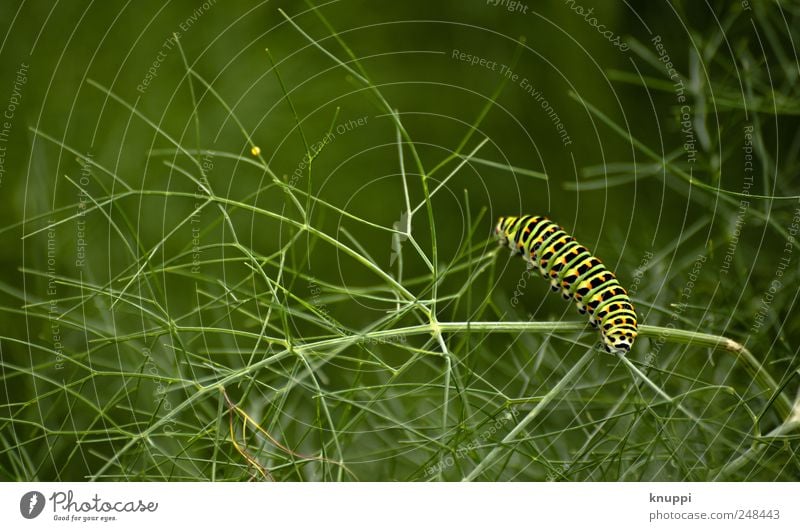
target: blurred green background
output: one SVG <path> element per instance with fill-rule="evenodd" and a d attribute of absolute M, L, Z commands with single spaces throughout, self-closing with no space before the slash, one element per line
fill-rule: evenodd
<path fill-rule="evenodd" d="M 496 448 L 504 454 L 480 479 L 552 480 L 798 479 L 796 413 L 775 405 L 796 398 L 800 325 L 796 310 L 800 249 L 795 241 L 800 147 L 796 2 L 372 1 L 227 3 L 223 2 L 1 2 L 0 103 L 6 114 L 0 217 L 0 282 L 2 378 L 0 480 L 124 479 L 451 480 L 466 476 Z M 426 323 L 425 312 L 400 307 L 397 287 L 318 235 L 232 203 L 205 203 L 198 181 L 223 198 L 305 223 L 283 185 L 295 186 L 308 223 L 387 272 L 433 310 L 438 321 L 573 321 L 573 309 L 535 281 L 511 304 L 524 265 L 493 254 L 492 227 L 498 215 L 547 214 L 600 256 L 630 290 L 643 323 L 729 337 L 746 345 L 778 386 L 765 390 L 736 357 L 705 347 L 641 338 L 629 357 L 667 394 L 680 399 L 670 404 L 613 358 L 596 352 L 587 370 L 554 397 L 548 394 L 596 339 L 591 334 L 448 334 L 449 368 L 435 339 L 423 335 L 298 354 L 269 341 L 275 336 L 294 344 Z M 545 396 L 556 401 L 512 448 L 500 441 Z M 415 244 L 390 234 L 406 211 L 401 171 L 407 172 Z M 395 109 L 420 158 L 417 166 L 406 142 L 400 170 L 396 128 L 388 109 Z M 428 218 L 419 167 L 429 172 L 446 160 L 428 179 L 432 213 Z M 303 160 L 318 142 L 310 179 Z M 459 166 L 484 138 L 475 160 Z M 392 256 L 402 248 L 402 277 Z M 435 265 L 430 220 L 436 228 Z M 778 428 L 782 437 L 758 439 Z"/>

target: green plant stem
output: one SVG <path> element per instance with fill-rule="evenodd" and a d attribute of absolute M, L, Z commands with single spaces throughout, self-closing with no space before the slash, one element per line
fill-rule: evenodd
<path fill-rule="evenodd" d="M 438 322 L 369 332 L 359 335 L 352 335 L 322 340 L 294 346 L 298 350 L 311 352 L 348 343 L 355 343 L 364 339 L 378 339 L 387 337 L 432 334 L 436 337 L 444 333 L 474 332 L 493 333 L 523 332 L 530 333 L 544 333 L 592 331 L 584 321 L 560 322 L 513 321 L 509 322 L 496 321 L 464 322 Z M 792 401 L 781 391 L 779 385 L 750 351 L 741 344 L 727 337 L 667 327 L 647 325 L 638 325 L 639 336 L 661 338 L 665 341 L 720 349 L 734 354 L 744 362 L 745 367 L 768 393 L 777 393 L 774 403 L 781 418 L 787 419 L 793 410 Z M 249 373 L 249 367 L 243 370 Z"/>
<path fill-rule="evenodd" d="M 508 445 L 534 420 L 538 417 L 540 413 L 548 407 L 550 403 L 556 396 L 560 395 L 562 391 L 575 377 L 581 373 L 593 357 L 593 351 L 589 349 L 570 369 L 561 379 L 541 400 L 503 439 L 501 443 L 492 449 L 478 464 L 470 473 L 463 478 L 463 481 L 472 481 L 478 477 L 481 473 L 498 460 L 501 453 L 506 450 Z"/>
<path fill-rule="evenodd" d="M 746 368 L 768 392 L 774 393 L 782 389 L 750 351 L 741 344 L 731 339 L 722 336 L 666 327 L 647 325 L 638 325 L 639 337 L 658 337 L 670 342 L 717 348 L 736 354 L 744 363 Z M 456 332 L 460 331 L 489 332 L 568 332 L 587 330 L 587 324 L 583 322 L 540 322 L 521 321 L 517 322 L 460 322 L 438 323 L 440 332 Z M 782 419 L 787 418 L 792 410 L 792 401 L 781 392 L 774 401 Z M 424 325 L 386 331 L 385 335 L 400 334 L 414 334 L 418 328 L 428 328 Z"/>
<path fill-rule="evenodd" d="M 748 463 L 755 462 L 764 452 L 769 447 L 769 443 L 776 439 L 779 439 L 790 435 L 800 430 L 800 399 L 794 406 L 794 412 L 787 420 L 765 435 L 756 439 L 750 448 L 737 458 L 721 468 L 714 479 L 723 481 Z"/>

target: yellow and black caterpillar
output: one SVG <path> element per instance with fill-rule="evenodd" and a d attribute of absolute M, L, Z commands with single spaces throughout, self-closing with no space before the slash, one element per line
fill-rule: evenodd
<path fill-rule="evenodd" d="M 580 313 L 589 313 L 591 326 L 599 327 L 606 351 L 629 351 L 637 334 L 637 319 L 634 307 L 625 289 L 621 286 L 612 272 L 586 248 L 580 244 L 562 228 L 545 217 L 537 216 L 509 216 L 499 218 L 495 231 L 501 242 L 523 257 L 533 267 L 537 268 L 543 277 L 549 278 L 552 291 L 561 291 L 563 298 L 574 300 Z"/>

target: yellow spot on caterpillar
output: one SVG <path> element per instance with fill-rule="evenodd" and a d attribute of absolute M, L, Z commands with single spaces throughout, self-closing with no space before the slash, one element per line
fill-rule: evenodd
<path fill-rule="evenodd" d="M 260 147 L 254 145 L 251 149 L 251 154 L 254 156 L 259 156 L 261 152 Z"/>

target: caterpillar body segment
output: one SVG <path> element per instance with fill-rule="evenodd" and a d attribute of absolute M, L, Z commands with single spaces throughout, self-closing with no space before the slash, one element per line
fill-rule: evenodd
<path fill-rule="evenodd" d="M 616 277 L 603 263 L 562 228 L 545 217 L 528 215 L 500 217 L 494 231 L 502 244 L 506 245 L 515 253 L 523 257 L 530 267 L 538 270 L 542 277 L 548 280 L 553 291 L 560 292 L 563 298 L 573 300 L 581 314 L 588 314 L 591 325 L 599 328 L 603 343 L 607 351 L 629 351 L 637 335 L 637 318 L 634 307 L 626 291 L 619 283 Z"/>

